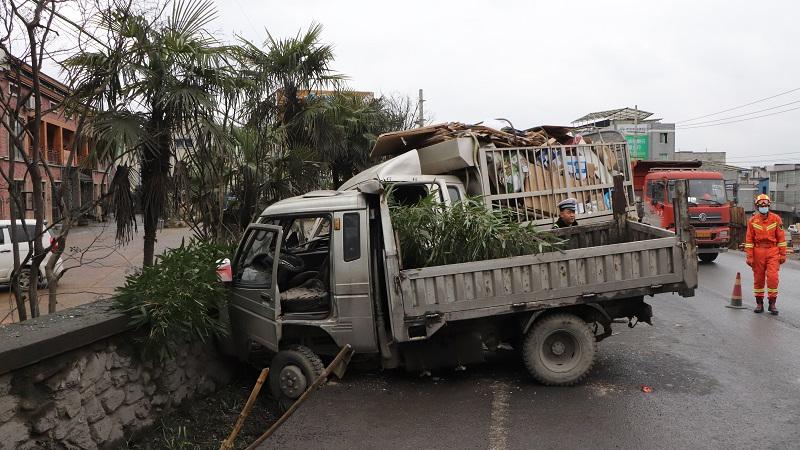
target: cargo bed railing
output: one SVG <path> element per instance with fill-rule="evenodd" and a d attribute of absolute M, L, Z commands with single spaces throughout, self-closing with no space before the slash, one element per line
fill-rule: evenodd
<path fill-rule="evenodd" d="M 520 222 L 538 225 L 553 224 L 558 218 L 558 203 L 567 198 L 575 198 L 578 202 L 577 219 L 592 223 L 607 220 L 613 215 L 611 196 L 613 189 L 613 175 L 623 174 L 629 212 L 634 212 L 631 171 L 626 143 L 603 143 L 599 144 L 564 145 L 537 147 L 493 148 L 481 147 L 478 154 L 484 198 L 488 207 L 505 208 L 516 214 Z"/>

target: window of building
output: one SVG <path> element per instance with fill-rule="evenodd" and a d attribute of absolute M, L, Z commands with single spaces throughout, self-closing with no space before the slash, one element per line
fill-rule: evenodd
<path fill-rule="evenodd" d="M 17 160 L 21 159 L 24 140 L 25 138 L 24 126 L 16 117 L 13 113 L 9 117 L 9 127 L 11 131 L 9 134 L 9 150 L 10 152 L 9 157 Z"/>
<path fill-rule="evenodd" d="M 778 203 L 784 203 L 785 201 L 785 195 L 784 191 L 777 191 L 775 197 L 775 201 Z"/>
<path fill-rule="evenodd" d="M 14 180 L 14 183 L 12 193 L 13 196 L 19 199 L 19 206 L 20 210 L 25 211 L 33 211 L 33 192 L 25 191 L 25 180 Z M 12 198 L 11 203 L 13 208 L 17 207 Z"/>
<path fill-rule="evenodd" d="M 669 142 L 668 133 L 660 133 L 659 136 L 659 143 L 664 144 L 670 143 Z"/>
<path fill-rule="evenodd" d="M 659 159 L 662 160 L 668 160 L 668 153 L 660 153 L 659 155 Z"/>

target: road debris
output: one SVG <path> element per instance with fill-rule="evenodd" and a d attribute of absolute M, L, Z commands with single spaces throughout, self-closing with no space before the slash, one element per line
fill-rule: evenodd
<path fill-rule="evenodd" d="M 254 450 L 267 439 L 284 423 L 288 420 L 299 407 L 332 373 L 343 374 L 347 364 L 348 364 L 353 353 L 352 347 L 347 343 L 339 352 L 331 363 L 307 389 L 286 411 L 270 428 L 248 447 L 247 450 Z"/>
<path fill-rule="evenodd" d="M 253 405 L 259 394 L 262 386 L 267 377 L 269 372 L 269 368 L 264 368 L 261 372 L 251 393 L 230 434 L 220 447 L 220 450 L 225 450 L 234 448 L 234 442 L 244 424 L 252 409 Z"/>

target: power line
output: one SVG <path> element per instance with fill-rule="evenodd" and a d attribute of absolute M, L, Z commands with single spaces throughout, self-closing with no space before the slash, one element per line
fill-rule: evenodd
<path fill-rule="evenodd" d="M 783 163 L 800 163 L 800 158 L 781 158 L 779 159 L 761 160 L 757 160 L 731 161 L 726 161 L 725 165 L 736 165 L 740 164 L 751 165 L 765 165 Z"/>
<path fill-rule="evenodd" d="M 795 88 L 778 94 L 760 99 L 741 105 L 713 113 L 688 119 L 682 120 L 675 123 L 691 122 L 700 119 L 713 116 L 727 112 L 733 111 L 739 109 L 758 103 L 788 94 L 793 92 L 800 91 L 800 88 Z"/>
<path fill-rule="evenodd" d="M 712 123 L 717 122 L 724 121 L 737 118 L 772 110 L 778 109 L 784 107 L 795 104 L 800 103 L 800 99 L 796 101 L 794 101 L 780 105 L 751 112 L 712 120 L 709 121 L 697 122 L 681 126 L 682 127 L 686 127 Z"/>
<path fill-rule="evenodd" d="M 793 108 L 768 114 L 761 115 L 732 121 L 718 123 L 707 125 L 688 126 L 678 127 L 677 129 L 685 130 L 689 129 L 698 128 L 703 128 L 736 123 L 752 120 L 760 118 L 772 116 L 788 112 L 794 111 L 800 109 L 800 107 Z"/>
<path fill-rule="evenodd" d="M 780 158 L 774 159 L 770 158 L 766 159 L 741 160 L 731 161 L 726 161 L 725 164 L 730 165 L 762 165 L 776 163 L 800 163 L 800 157 L 793 158 Z"/>
<path fill-rule="evenodd" d="M 751 160 L 760 158 L 766 156 L 778 156 L 791 155 L 800 154 L 800 152 L 781 152 L 783 153 L 765 154 L 764 154 L 756 156 L 733 156 L 725 159 L 734 159 Z"/>
<path fill-rule="evenodd" d="M 724 159 L 727 161 L 731 161 L 733 162 L 740 161 L 761 161 L 764 159 L 760 156 L 733 156 Z M 795 158 L 800 159 L 800 155 L 786 156 L 782 155 L 790 155 L 787 153 L 774 155 L 772 156 L 781 156 L 775 159 L 793 159 Z M 770 156 L 768 155 L 762 155 L 765 156 Z"/>

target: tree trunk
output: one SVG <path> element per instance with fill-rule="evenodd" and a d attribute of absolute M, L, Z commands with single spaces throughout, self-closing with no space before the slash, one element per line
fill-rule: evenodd
<path fill-rule="evenodd" d="M 12 243 L 13 261 L 14 276 L 11 279 L 11 289 L 15 298 L 19 319 L 21 321 L 28 320 L 25 301 L 26 299 L 24 294 L 19 288 L 18 280 L 20 269 L 20 257 L 18 240 L 16 236 L 16 227 L 10 226 L 9 232 Z M 10 206 L 10 216 L 12 225 L 19 219 L 19 199 L 21 194 L 17 191 L 14 185 L 9 186 Z M 11 156 L 9 160 L 10 174 L 14 174 L 15 167 L 14 156 L 14 152 L 10 152 Z"/>
<path fill-rule="evenodd" d="M 171 160 L 171 132 L 172 128 L 164 111 L 158 108 L 154 108 L 150 121 L 150 129 L 156 145 L 151 147 L 145 146 L 142 162 L 142 183 L 143 201 L 144 233 L 143 266 L 146 267 L 154 265 L 155 246 L 158 221 L 164 209 L 168 176 Z"/>

